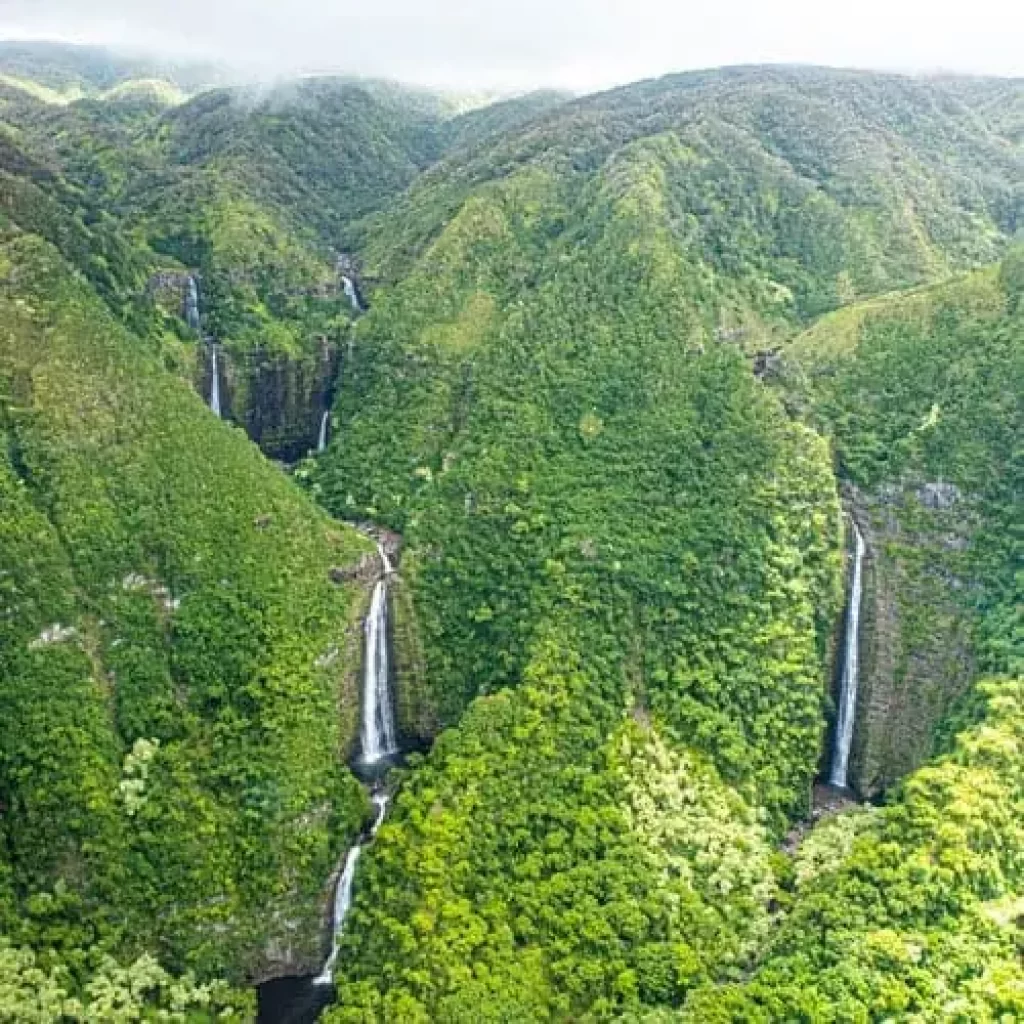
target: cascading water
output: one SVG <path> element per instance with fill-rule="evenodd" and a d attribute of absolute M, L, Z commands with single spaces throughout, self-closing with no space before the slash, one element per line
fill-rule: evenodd
<path fill-rule="evenodd" d="M 862 571 L 866 545 L 855 521 L 853 527 L 855 542 L 854 561 L 844 643 L 844 658 L 840 684 L 840 694 L 833 755 L 829 784 L 838 788 L 847 788 L 849 762 L 855 723 L 859 669 L 859 628 L 862 594 Z"/>
<path fill-rule="evenodd" d="M 322 416 L 320 426 L 318 438 L 317 449 L 320 452 L 325 451 L 327 446 L 329 430 L 330 410 L 325 410 Z"/>
<path fill-rule="evenodd" d="M 371 766 L 398 752 L 398 748 L 390 688 L 387 625 L 387 581 L 393 570 L 389 558 L 380 544 L 378 548 L 382 560 L 384 575 L 374 588 L 370 611 L 365 624 L 364 681 L 362 707 L 362 760 L 364 765 Z"/>
<path fill-rule="evenodd" d="M 364 674 L 362 700 L 361 763 L 365 767 L 373 767 L 398 752 L 390 686 L 387 638 L 387 580 L 394 571 L 390 560 L 382 545 L 378 544 L 384 574 L 375 586 L 365 627 Z M 370 795 L 376 813 L 370 829 L 348 852 L 336 887 L 332 923 L 332 949 L 320 973 L 314 980 L 315 985 L 332 985 L 340 938 L 351 905 L 355 872 L 363 848 L 372 841 L 386 816 L 389 797 L 384 788 L 376 788 Z"/>
<path fill-rule="evenodd" d="M 339 952 L 339 941 L 342 934 L 344 923 L 352 904 L 352 893 L 356 867 L 363 848 L 370 843 L 377 833 L 386 816 L 389 797 L 385 791 L 379 789 L 370 796 L 375 808 L 375 815 L 369 833 L 349 850 L 336 888 L 332 924 L 333 933 L 331 951 L 320 973 L 314 980 L 315 985 L 332 985 L 334 968 Z"/>
<path fill-rule="evenodd" d="M 222 416 L 221 410 L 220 387 L 218 357 L 216 345 L 211 345 L 212 358 L 211 373 L 211 386 L 209 404 L 210 408 L 218 418 Z"/>
<path fill-rule="evenodd" d="M 349 301 L 354 312 L 359 313 L 363 312 L 363 308 L 360 302 L 357 290 L 352 279 L 346 275 L 342 275 L 342 284 L 344 292 Z"/>
<path fill-rule="evenodd" d="M 201 332 L 201 320 L 199 308 L 199 300 L 198 285 L 194 276 L 190 275 L 187 279 L 184 307 L 185 320 L 189 328 L 197 332 Z"/>

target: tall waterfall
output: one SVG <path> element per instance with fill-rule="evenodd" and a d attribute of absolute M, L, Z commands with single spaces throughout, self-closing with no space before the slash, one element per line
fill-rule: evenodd
<path fill-rule="evenodd" d="M 857 524 L 853 522 L 855 545 L 854 561 L 844 641 L 844 658 L 840 684 L 840 696 L 830 780 L 831 785 L 840 788 L 846 788 L 848 781 L 848 770 L 855 723 L 859 672 L 859 630 L 862 596 L 862 573 L 865 550 L 865 543 Z"/>
<path fill-rule="evenodd" d="M 221 417 L 222 413 L 221 410 L 220 387 L 218 357 L 217 349 L 216 345 L 211 345 L 212 358 L 211 375 L 211 388 L 210 393 L 209 406 L 216 416 Z"/>
<path fill-rule="evenodd" d="M 352 279 L 346 275 L 342 275 L 342 283 L 344 292 L 349 301 L 353 311 L 359 313 L 363 311 L 355 285 Z"/>
<path fill-rule="evenodd" d="M 187 279 L 184 306 L 184 313 L 186 322 L 189 328 L 197 332 L 201 331 L 201 320 L 199 308 L 199 300 L 198 285 L 196 279 L 193 275 L 189 275 Z"/>
<path fill-rule="evenodd" d="M 332 920 L 332 946 L 331 951 L 320 973 L 313 981 L 318 985 L 330 985 L 333 981 L 333 974 L 339 951 L 340 940 L 345 920 L 351 907 L 353 889 L 356 867 L 363 848 L 370 842 L 377 833 L 386 815 L 389 798 L 385 791 L 377 791 L 370 796 L 375 808 L 374 820 L 368 835 L 364 837 L 349 850 L 336 888 Z"/>
<path fill-rule="evenodd" d="M 365 624 L 364 679 L 362 702 L 362 757 L 364 765 L 373 765 L 398 751 L 390 684 L 387 626 L 387 580 L 393 569 L 384 548 L 379 545 L 378 549 L 383 563 L 384 575 L 374 588 L 370 611 Z"/>
<path fill-rule="evenodd" d="M 387 638 L 387 580 L 394 570 L 383 545 L 377 544 L 384 572 L 382 578 L 376 583 L 364 629 L 365 643 L 364 658 L 365 662 L 362 698 L 361 759 L 364 766 L 372 766 L 397 753 L 398 749 L 390 686 Z M 389 797 L 384 788 L 375 788 L 370 797 L 376 811 L 371 828 L 348 852 L 336 887 L 332 923 L 332 949 L 320 973 L 313 981 L 318 985 L 331 985 L 343 927 L 351 906 L 356 868 L 363 848 L 372 841 L 386 816 Z"/>
<path fill-rule="evenodd" d="M 328 440 L 330 416 L 330 410 L 325 410 L 322 416 L 320 426 L 318 438 L 317 449 L 320 453 L 326 450 Z"/>

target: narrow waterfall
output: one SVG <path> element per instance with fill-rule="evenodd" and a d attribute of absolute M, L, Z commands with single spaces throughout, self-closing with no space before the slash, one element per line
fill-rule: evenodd
<path fill-rule="evenodd" d="M 328 439 L 330 415 L 330 410 L 325 410 L 322 416 L 319 431 L 317 447 L 317 451 L 322 452 L 326 450 Z"/>
<path fill-rule="evenodd" d="M 198 285 L 196 279 L 192 274 L 187 279 L 184 306 L 184 314 L 186 322 L 189 328 L 197 332 L 201 332 L 201 320 L 199 308 L 199 300 Z"/>
<path fill-rule="evenodd" d="M 385 575 L 375 585 L 370 610 L 365 625 L 364 676 L 362 704 L 362 725 L 361 736 L 363 765 L 371 766 L 396 753 L 398 749 L 391 695 L 387 627 L 387 592 L 388 578 L 393 570 L 387 555 L 382 546 L 378 546 Z"/>
<path fill-rule="evenodd" d="M 211 375 L 211 388 L 210 393 L 209 406 L 216 416 L 221 417 L 222 413 L 221 410 L 220 387 L 218 357 L 217 349 L 216 345 L 211 345 L 212 358 Z"/>
<path fill-rule="evenodd" d="M 348 275 L 342 275 L 342 283 L 344 292 L 349 301 L 354 312 L 359 313 L 364 312 L 353 280 Z"/>
<path fill-rule="evenodd" d="M 844 658 L 840 683 L 840 695 L 830 779 L 830 785 L 839 788 L 846 788 L 848 783 L 848 770 L 856 713 L 859 667 L 859 631 L 862 596 L 862 573 L 865 550 L 865 543 L 857 524 L 853 522 L 855 544 L 854 561 L 844 640 Z"/>
<path fill-rule="evenodd" d="M 376 583 L 365 625 L 364 673 L 362 699 L 361 761 L 364 766 L 373 766 L 398 752 L 390 686 L 387 638 L 387 580 L 394 570 L 383 545 L 378 544 L 383 570 L 383 577 Z M 352 901 L 355 872 L 363 848 L 373 840 L 386 816 L 389 796 L 379 781 L 371 793 L 375 814 L 371 827 L 348 852 L 336 887 L 332 920 L 332 949 L 320 973 L 314 980 L 314 985 L 329 985 L 333 983 L 333 974 L 339 951 L 339 942 Z"/>
<path fill-rule="evenodd" d="M 339 950 L 339 941 L 342 934 L 345 920 L 351 907 L 353 886 L 356 867 L 363 848 L 370 843 L 377 833 L 386 815 L 389 795 L 381 789 L 370 796 L 375 808 L 374 819 L 368 834 L 362 838 L 349 850 L 336 888 L 332 921 L 332 949 L 320 973 L 314 980 L 315 985 L 332 985 L 334 967 L 336 963 Z"/>

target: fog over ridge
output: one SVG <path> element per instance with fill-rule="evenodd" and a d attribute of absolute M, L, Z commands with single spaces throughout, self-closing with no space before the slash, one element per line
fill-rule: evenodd
<path fill-rule="evenodd" d="M 541 86 L 588 90 L 690 68 L 749 63 L 808 63 L 917 72 L 945 71 L 1007 75 L 1024 75 L 1024 5 L 1003 0 L 865 0 L 855 8 L 842 9 L 813 0 L 782 0 L 769 6 L 756 0 L 725 0 L 704 9 L 665 0 L 521 0 L 516 4 L 466 0 L 378 0 L 371 4 L 346 0 L 185 0 L 88 0 L 0 0 L 0 38 L 44 38 L 130 49 L 151 54 L 225 62 L 252 76 L 266 79 L 312 73 L 336 73 L 389 78 L 422 85 L 467 89 L 518 89 Z"/>

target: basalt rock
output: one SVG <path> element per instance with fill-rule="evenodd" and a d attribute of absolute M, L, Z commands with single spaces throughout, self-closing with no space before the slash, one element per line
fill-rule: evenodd
<path fill-rule="evenodd" d="M 782 357 L 780 348 L 758 352 L 754 355 L 753 364 L 753 371 L 755 376 L 761 379 L 778 375 L 782 368 Z"/>
<path fill-rule="evenodd" d="M 853 788 L 864 797 L 876 796 L 931 756 L 936 728 L 953 703 L 967 690 L 975 674 L 969 639 L 971 615 L 968 598 L 976 584 L 968 574 L 966 559 L 976 525 L 964 497 L 943 485 L 886 484 L 871 494 L 847 487 L 846 504 L 858 522 L 867 544 L 860 637 L 860 683 L 850 777 Z"/>
<path fill-rule="evenodd" d="M 381 577 L 382 573 L 381 560 L 376 552 L 364 554 L 355 565 L 334 567 L 330 569 L 329 576 L 332 582 L 339 585 L 347 583 L 356 582 L 369 586 Z"/>
<path fill-rule="evenodd" d="M 312 351 L 294 356 L 268 352 L 260 347 L 239 352 L 223 345 L 218 349 L 221 380 L 220 398 L 223 417 L 241 426 L 268 457 L 291 465 L 316 448 L 324 409 L 329 408 L 340 363 L 340 352 L 337 343 L 322 338 Z M 201 354 L 195 387 L 205 398 L 210 392 L 212 368 L 208 351 Z"/>
<path fill-rule="evenodd" d="M 188 270 L 163 270 L 155 273 L 148 279 L 146 291 L 155 304 L 172 315 L 182 317 L 190 280 L 194 275 Z"/>

